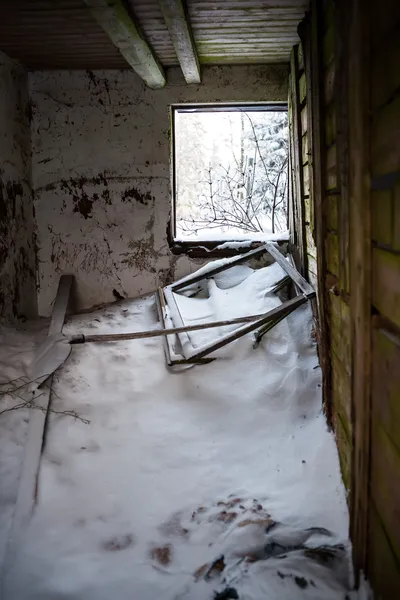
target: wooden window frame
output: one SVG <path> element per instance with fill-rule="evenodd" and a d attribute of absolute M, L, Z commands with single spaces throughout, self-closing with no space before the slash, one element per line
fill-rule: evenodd
<path fill-rule="evenodd" d="M 238 248 L 217 248 L 227 242 L 243 241 L 247 240 L 237 240 L 233 237 L 229 239 L 217 240 L 192 240 L 184 241 L 176 240 L 176 165 L 175 142 L 175 116 L 177 112 L 244 112 L 258 111 L 273 112 L 288 112 L 288 101 L 275 102 L 205 103 L 180 103 L 170 105 L 170 161 L 171 193 L 171 214 L 167 229 L 167 237 L 170 250 L 174 255 L 187 255 L 193 258 L 212 258 L 236 256 L 248 251 L 255 249 L 264 244 L 266 240 L 249 239 L 247 245 L 242 245 Z M 289 235 L 282 235 L 282 237 L 274 238 L 273 242 L 285 243 L 289 241 Z M 288 179 L 289 177 L 289 163 L 288 165 Z"/>

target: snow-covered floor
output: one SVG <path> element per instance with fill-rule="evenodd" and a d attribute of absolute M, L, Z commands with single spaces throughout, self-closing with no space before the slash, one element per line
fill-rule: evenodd
<path fill-rule="evenodd" d="M 74 346 L 70 357 L 55 375 L 52 408 L 77 412 L 79 419 L 52 413 L 42 459 L 37 504 L 22 551 L 6 576 L 12 600 L 225 600 L 346 599 L 350 581 L 347 508 L 333 435 L 328 432 L 321 408 L 321 374 L 311 333 L 312 317 L 309 305 L 303 305 L 264 337 L 259 347 L 253 350 L 251 334 L 220 350 L 216 362 L 171 373 L 166 369 L 161 338 Z M 261 280 L 270 276 L 276 266 L 254 271 L 246 267 L 230 271 L 230 281 L 221 274 L 212 285 L 208 299 L 184 299 L 183 304 L 195 302 L 204 319 L 217 318 L 229 307 L 229 317 L 266 310 L 280 302 L 266 294 Z M 71 317 L 64 328 L 64 334 L 125 332 L 159 327 L 152 296 L 142 300 L 124 301 L 92 313 Z M 218 332 L 208 330 L 207 340 Z"/>

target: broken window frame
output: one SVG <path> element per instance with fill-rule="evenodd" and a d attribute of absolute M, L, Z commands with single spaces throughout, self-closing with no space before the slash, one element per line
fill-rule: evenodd
<path fill-rule="evenodd" d="M 239 103 L 170 104 L 170 165 L 171 187 L 171 215 L 167 229 L 167 238 L 171 252 L 176 255 L 186 254 L 194 258 L 209 258 L 238 256 L 245 251 L 249 251 L 258 247 L 265 242 L 261 239 L 249 239 L 247 244 L 237 248 L 226 248 L 220 249 L 219 247 L 227 242 L 244 241 L 247 240 L 235 240 L 234 235 L 231 239 L 215 240 L 192 240 L 182 241 L 176 239 L 176 179 L 175 124 L 175 116 L 177 112 L 235 112 L 268 111 L 275 112 L 280 111 L 288 113 L 288 104 L 285 100 L 271 103 L 261 102 Z M 282 237 L 277 237 L 273 240 L 280 243 L 289 241 L 289 236 L 282 233 Z M 288 190 L 287 220 L 289 229 L 289 188 Z M 288 161 L 288 183 L 290 174 Z"/>
<path fill-rule="evenodd" d="M 255 331 L 254 342 L 255 347 L 267 332 L 302 304 L 315 297 L 315 289 L 300 275 L 291 262 L 289 262 L 271 242 L 267 242 L 261 246 L 214 268 L 204 273 L 190 275 L 164 288 L 159 288 L 156 294 L 156 304 L 160 321 L 163 329 L 167 329 L 167 321 L 168 317 L 166 307 L 168 305 L 172 306 L 177 322 L 171 322 L 174 327 L 186 327 L 173 294 L 196 283 L 251 259 L 264 253 L 268 253 L 283 269 L 292 282 L 297 293 L 293 298 L 284 302 L 279 306 L 267 312 L 261 317 L 248 324 L 244 324 L 232 332 L 223 335 L 218 339 L 200 348 L 192 346 L 187 332 L 182 332 L 177 335 L 183 349 L 183 338 L 193 350 L 186 353 L 182 350 L 181 355 L 175 352 L 174 348 L 173 335 L 164 335 L 164 351 L 168 367 L 185 364 L 203 364 L 214 359 L 208 356 L 213 352 L 250 332 Z"/>

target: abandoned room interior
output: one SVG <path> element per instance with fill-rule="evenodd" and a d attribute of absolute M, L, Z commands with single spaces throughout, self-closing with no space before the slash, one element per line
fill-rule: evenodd
<path fill-rule="evenodd" d="M 397 0 L 16 0 L 2 3 L 0 39 L 0 600 L 265 600 L 394 600 L 400 597 L 400 7 Z"/>

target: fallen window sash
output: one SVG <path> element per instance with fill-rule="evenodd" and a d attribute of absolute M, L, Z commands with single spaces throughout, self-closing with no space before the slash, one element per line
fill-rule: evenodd
<path fill-rule="evenodd" d="M 238 257 L 234 258 L 200 273 L 187 276 L 157 292 L 157 304 L 162 325 L 165 330 L 165 317 L 167 312 L 166 305 L 170 307 L 172 314 L 172 322 L 180 330 L 176 332 L 182 347 L 182 355 L 177 355 L 172 348 L 173 343 L 166 334 L 164 341 L 164 349 L 168 366 L 201 360 L 207 355 L 256 329 L 254 346 L 256 347 L 266 333 L 299 306 L 315 296 L 315 292 L 313 288 L 301 275 L 292 264 L 279 251 L 272 243 L 268 242 L 259 247 Z M 295 297 L 270 311 L 258 320 L 222 336 L 218 339 L 200 348 L 194 348 L 188 334 L 191 330 L 185 324 L 174 295 L 181 290 L 201 281 L 211 278 L 215 275 L 258 256 L 267 252 L 281 267 L 288 275 L 271 291 L 276 291 L 282 287 L 283 282 L 293 281 L 296 291 L 300 293 Z"/>

